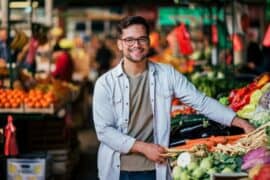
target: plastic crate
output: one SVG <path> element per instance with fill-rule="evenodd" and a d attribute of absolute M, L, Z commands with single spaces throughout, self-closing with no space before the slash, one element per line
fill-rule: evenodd
<path fill-rule="evenodd" d="M 33 179 L 38 180 L 44 180 L 48 178 L 51 174 L 51 170 L 50 167 L 51 165 L 50 156 L 46 154 L 42 153 L 41 154 L 37 153 L 35 154 L 31 154 L 23 155 L 17 158 L 8 158 L 7 161 L 7 180 L 12 180 L 16 179 L 25 180 Z"/>

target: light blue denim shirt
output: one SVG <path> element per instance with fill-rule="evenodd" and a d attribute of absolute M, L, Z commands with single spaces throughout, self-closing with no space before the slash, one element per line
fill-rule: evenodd
<path fill-rule="evenodd" d="M 120 62 L 116 67 L 103 75 L 98 79 L 95 85 L 93 103 L 93 110 L 94 120 L 97 136 L 100 142 L 100 145 L 98 153 L 98 164 L 99 178 L 102 180 L 119 180 L 120 174 L 120 154 L 129 152 L 136 139 L 127 135 L 130 110 L 129 99 L 129 82 L 127 76 L 123 70 Z M 196 88 L 181 74 L 172 67 L 168 65 L 148 62 L 149 71 L 150 97 L 154 120 L 153 124 L 154 134 L 154 143 L 167 147 L 169 143 L 170 127 L 170 121 L 171 103 L 172 97 L 177 97 L 184 103 L 191 106 L 209 118 L 222 124 L 230 126 L 235 114 L 231 109 L 225 107 L 213 99 L 208 97 L 196 90 Z M 162 180 L 171 179 L 171 173 L 169 165 L 164 165 L 156 164 L 156 174 L 157 180 Z"/>

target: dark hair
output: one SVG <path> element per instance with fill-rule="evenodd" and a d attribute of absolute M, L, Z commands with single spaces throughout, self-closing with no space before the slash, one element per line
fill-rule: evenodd
<path fill-rule="evenodd" d="M 117 27 L 117 34 L 118 32 L 117 36 L 118 38 L 121 37 L 122 33 L 122 30 L 132 25 L 137 25 L 135 24 L 142 25 L 146 28 L 145 29 L 148 36 L 150 32 L 150 27 L 145 18 L 144 18 L 140 16 L 128 16 L 124 18 L 120 21 L 120 22 Z"/>

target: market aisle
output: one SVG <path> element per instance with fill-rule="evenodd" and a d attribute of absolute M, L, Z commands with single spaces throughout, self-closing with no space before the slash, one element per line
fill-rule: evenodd
<path fill-rule="evenodd" d="M 92 126 L 89 131 L 89 129 L 83 129 L 78 132 L 78 137 L 80 144 L 80 159 L 78 165 L 75 170 L 75 179 L 80 180 L 93 180 L 97 179 L 97 155 L 98 143 L 96 135 L 94 130 Z"/>
<path fill-rule="evenodd" d="M 79 148 L 80 153 L 79 158 L 80 158 L 78 164 L 74 170 L 74 175 L 72 179 L 79 180 L 94 180 L 98 179 L 97 176 L 97 153 L 99 144 L 95 131 L 94 124 L 92 116 L 92 91 L 84 98 L 88 99 L 89 105 L 89 114 L 85 113 L 87 114 L 84 118 L 84 122 L 81 128 L 78 129 L 77 134 L 78 140 L 80 145 Z"/>

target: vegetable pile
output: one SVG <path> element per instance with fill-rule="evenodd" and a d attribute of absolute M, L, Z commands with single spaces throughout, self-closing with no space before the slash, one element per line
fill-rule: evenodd
<path fill-rule="evenodd" d="M 191 180 L 195 179 L 206 180 L 210 179 L 211 174 L 218 173 L 225 173 L 240 172 L 241 170 L 241 165 L 242 161 L 240 156 L 236 155 L 232 156 L 226 155 L 228 154 L 216 153 L 207 153 L 203 155 L 205 156 L 200 156 L 186 152 L 184 152 L 179 154 L 178 158 L 176 160 L 176 164 L 174 168 L 173 169 L 173 174 L 172 172 L 173 178 L 175 180 Z"/>
<path fill-rule="evenodd" d="M 239 116 L 245 119 L 247 119 L 256 127 L 258 127 L 270 121 L 270 75 L 268 74 L 262 74 L 262 75 L 258 77 L 255 81 L 244 87 L 237 89 L 232 90 L 229 95 L 228 100 L 229 107 L 231 107 L 237 114 Z M 226 101 L 224 97 L 220 101 L 224 102 Z"/>
<path fill-rule="evenodd" d="M 215 149 L 216 152 L 220 152 L 233 155 L 236 154 L 240 154 L 238 155 L 244 154 L 253 149 L 255 149 L 259 147 L 268 146 L 269 140 L 269 134 L 270 122 L 269 122 L 264 125 L 260 127 L 241 138 L 233 144 L 225 144 L 227 145 L 218 144 Z"/>

